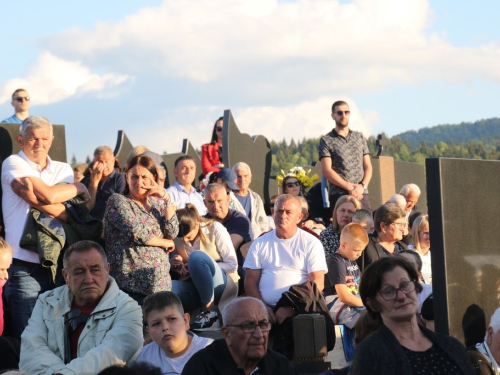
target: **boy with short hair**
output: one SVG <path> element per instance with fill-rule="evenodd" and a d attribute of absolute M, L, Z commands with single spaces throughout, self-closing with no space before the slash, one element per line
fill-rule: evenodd
<path fill-rule="evenodd" d="M 144 346 L 136 361 L 149 363 L 161 369 L 162 373 L 167 374 L 181 374 L 185 364 L 195 353 L 212 343 L 214 339 L 200 337 L 189 331 L 189 325 L 190 317 L 188 313 L 184 313 L 181 301 L 174 293 L 165 291 L 156 293 L 149 296 L 143 301 L 143 310 L 144 322 L 146 329 L 153 341 L 149 344 Z"/>
<path fill-rule="evenodd" d="M 335 324 L 343 324 L 349 328 L 353 328 L 359 316 L 364 309 L 362 301 L 359 295 L 359 282 L 361 273 L 355 260 L 360 257 L 368 242 L 368 236 L 364 228 L 359 223 L 350 223 L 343 228 L 340 237 L 340 246 L 337 252 L 333 254 L 328 261 L 328 272 L 325 278 L 325 297 L 327 305 L 333 317 Z"/>
<path fill-rule="evenodd" d="M 368 234 L 373 233 L 374 229 L 373 215 L 371 211 L 364 209 L 360 209 L 355 212 L 352 217 L 352 222 L 358 223 L 359 224 L 364 228 L 367 233 Z"/>

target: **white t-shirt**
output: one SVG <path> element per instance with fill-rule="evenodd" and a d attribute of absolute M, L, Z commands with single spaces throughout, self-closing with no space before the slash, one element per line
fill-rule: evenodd
<path fill-rule="evenodd" d="M 309 273 L 320 271 L 327 273 L 328 270 L 323 247 L 318 238 L 298 228 L 296 234 L 289 239 L 279 239 L 276 235 L 275 229 L 258 238 L 252 243 L 244 263 L 244 268 L 251 269 L 262 269 L 259 285 L 259 290 L 264 300 L 268 305 L 273 306 L 278 302 L 283 292 L 289 290 L 290 286 L 306 282 Z"/>
<path fill-rule="evenodd" d="M 422 261 L 422 271 L 421 269 L 422 276 L 426 284 L 430 284 L 432 282 L 432 278 L 431 257 L 431 253 L 429 250 L 426 255 L 421 255 L 423 254 L 419 253 Z"/>
<path fill-rule="evenodd" d="M 191 335 L 193 338 L 189 347 L 185 354 L 176 358 L 170 358 L 165 353 L 154 341 L 143 348 L 136 360 L 136 362 L 145 362 L 160 368 L 163 374 L 181 374 L 186 363 L 195 353 L 211 344 L 214 340 L 210 338 L 200 337 L 188 330 L 188 335 Z"/>
<path fill-rule="evenodd" d="M 432 285 L 421 283 L 420 284 L 422 287 L 423 288 L 421 293 L 417 294 L 418 302 L 419 304 L 418 313 L 421 313 L 421 309 L 424 302 L 429 296 L 433 294 L 433 290 Z"/>
<path fill-rule="evenodd" d="M 69 183 L 74 183 L 74 177 L 73 172 L 69 164 L 55 161 L 52 161 L 47 155 L 47 165 L 45 169 L 41 170 L 40 166 L 27 158 L 22 150 L 18 154 L 12 155 L 3 161 L 2 167 L 1 182 L 3 194 L 2 199 L 2 207 L 5 226 L 6 240 L 14 250 L 13 258 L 34 263 L 39 263 L 39 257 L 37 253 L 21 248 L 19 244 L 24 229 L 30 206 L 12 190 L 11 185 L 12 181 L 17 178 L 30 177 L 38 177 L 47 185 L 52 186 L 62 182 Z"/>

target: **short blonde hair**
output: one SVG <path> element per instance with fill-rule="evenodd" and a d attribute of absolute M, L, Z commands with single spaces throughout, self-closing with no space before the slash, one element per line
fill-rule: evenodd
<path fill-rule="evenodd" d="M 340 243 L 344 242 L 355 245 L 359 245 L 366 246 L 369 241 L 366 231 L 360 224 L 352 222 L 348 224 L 342 229 L 340 237 Z"/>
<path fill-rule="evenodd" d="M 6 240 L 1 237 L 0 238 L 0 254 L 7 253 L 9 253 L 11 256 L 13 253 L 13 251 L 11 247 Z"/>

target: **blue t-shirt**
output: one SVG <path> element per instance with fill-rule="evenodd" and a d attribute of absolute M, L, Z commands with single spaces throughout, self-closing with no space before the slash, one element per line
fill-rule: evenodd
<path fill-rule="evenodd" d="M 11 115 L 13 116 L 7 118 L 3 120 L 2 119 L 2 123 L 22 123 L 22 120 L 21 120 L 14 115 Z"/>
<path fill-rule="evenodd" d="M 246 214 L 249 219 L 251 219 L 251 201 L 250 194 L 249 192 L 246 196 L 242 196 L 237 194 L 234 194 L 244 209 Z"/>
<path fill-rule="evenodd" d="M 345 258 L 338 252 L 333 254 L 332 254 L 328 261 L 328 272 L 325 276 L 325 280 L 324 295 L 336 295 L 335 285 L 340 284 L 344 284 L 353 295 L 359 295 L 359 283 L 361 274 L 358 266 L 356 262 Z"/>

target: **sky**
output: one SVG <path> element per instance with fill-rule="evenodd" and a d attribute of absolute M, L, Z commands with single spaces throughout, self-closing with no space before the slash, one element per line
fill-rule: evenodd
<path fill-rule="evenodd" d="M 45 2 L 26 0 L 21 4 L 0 0 L 3 25 L 0 41 L 4 53 L 0 59 L 0 118 L 12 116 L 11 95 L 16 88 L 26 88 L 32 98 L 30 114 L 47 117 L 52 123 L 65 125 L 68 160 L 74 155 L 82 162 L 99 145 L 115 146 L 118 130 L 124 130 L 134 146 L 142 144 L 159 153 L 181 152 L 182 140 L 187 137 L 196 148 L 209 141 L 214 121 L 230 108 L 240 130 L 251 135 L 264 135 L 270 140 L 317 137 L 330 131 L 334 124 L 330 116 L 332 103 L 340 99 L 348 101 L 352 110 L 350 127 L 368 136 L 384 132 L 390 136 L 406 131 L 443 124 L 454 124 L 500 116 L 500 29 L 497 25 L 500 3 L 496 0 L 465 1 L 461 0 L 209 0 L 117 0 L 74 2 L 55 0 Z"/>

